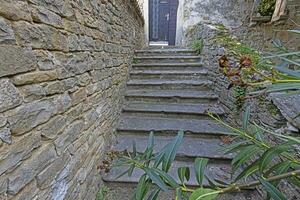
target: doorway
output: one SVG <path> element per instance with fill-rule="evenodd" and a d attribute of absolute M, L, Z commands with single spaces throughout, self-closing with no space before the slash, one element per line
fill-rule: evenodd
<path fill-rule="evenodd" d="M 177 14 L 178 4 L 179 4 L 178 0 L 149 0 L 149 36 L 150 44 L 173 45 L 175 45 L 176 33 Z"/>

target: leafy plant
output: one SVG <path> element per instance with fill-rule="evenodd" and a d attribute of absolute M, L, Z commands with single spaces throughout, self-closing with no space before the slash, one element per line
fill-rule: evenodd
<path fill-rule="evenodd" d="M 197 54 L 201 54 L 202 51 L 204 46 L 204 42 L 203 39 L 199 39 L 195 41 L 194 42 L 192 45 L 192 49 L 195 50 Z"/>
<path fill-rule="evenodd" d="M 109 192 L 109 190 L 106 186 L 102 186 L 104 187 L 101 187 L 98 193 L 97 192 L 96 200 L 105 200 Z"/>
<path fill-rule="evenodd" d="M 276 0 L 262 0 L 258 6 L 258 12 L 263 16 L 272 16 L 273 13 L 275 9 Z"/>

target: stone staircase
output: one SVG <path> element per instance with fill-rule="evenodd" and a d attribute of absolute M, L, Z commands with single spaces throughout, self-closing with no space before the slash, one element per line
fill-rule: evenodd
<path fill-rule="evenodd" d="M 147 145 L 147 141 L 150 131 L 154 131 L 156 142 L 156 151 L 158 151 L 166 144 L 172 140 L 179 130 L 183 130 L 186 134 L 170 173 L 173 177 L 177 179 L 177 168 L 181 166 L 190 166 L 193 178 L 193 167 L 194 159 L 198 157 L 205 157 L 210 159 L 206 172 L 208 177 L 226 181 L 230 181 L 230 166 L 232 155 L 225 155 L 219 151 L 223 144 L 221 137 L 228 135 L 228 131 L 223 127 L 212 120 L 206 115 L 207 111 L 223 116 L 225 112 L 218 103 L 218 98 L 212 90 L 213 82 L 209 81 L 207 77 L 208 71 L 201 63 L 201 58 L 193 51 L 186 49 L 168 48 L 170 49 L 159 49 L 137 50 L 135 59 L 137 64 L 134 64 L 130 73 L 130 79 L 127 84 L 127 90 L 125 96 L 126 101 L 123 110 L 117 129 L 117 143 L 114 150 L 121 151 L 127 150 L 132 152 L 132 144 L 135 139 L 138 151 L 143 151 Z M 119 199 L 130 200 L 132 192 L 142 172 L 136 169 L 131 177 L 125 176 L 116 180 L 115 178 L 125 170 L 121 168 L 114 168 L 109 173 L 104 176 L 104 180 L 109 187 L 113 194 L 110 200 Z M 253 193 L 249 191 L 246 191 L 241 194 L 232 194 L 221 197 L 227 199 L 252 199 Z M 174 199 L 173 193 L 161 195 L 160 199 Z M 187 185 L 192 186 L 197 186 L 196 180 L 192 178 Z M 206 179 L 204 186 L 209 186 L 208 181 Z"/>

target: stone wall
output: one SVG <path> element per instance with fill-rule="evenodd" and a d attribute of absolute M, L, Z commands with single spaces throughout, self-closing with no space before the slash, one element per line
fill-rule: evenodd
<path fill-rule="evenodd" d="M 295 44 L 295 42 L 300 42 L 299 40 L 296 41 L 290 40 L 290 35 L 283 30 L 300 26 L 300 4 L 299 0 L 288 0 L 288 5 L 289 17 L 287 20 L 281 21 L 271 25 L 267 23 L 256 23 L 250 22 L 250 18 L 256 15 L 253 8 L 254 0 L 226 0 L 226 4 L 223 0 L 182 0 L 178 15 L 177 45 L 188 46 L 191 42 L 190 32 L 198 23 L 207 24 L 222 24 L 236 35 L 251 45 L 257 47 L 255 48 L 263 49 L 268 42 L 275 36 L 285 41 L 289 40 L 290 44 Z"/>
<path fill-rule="evenodd" d="M 110 144 L 112 134 L 120 112 L 124 87 L 133 56 L 133 49 L 140 48 L 143 43 L 143 21 L 136 1 L 111 0 L 0 0 L 0 199 L 56 199 L 83 199 L 87 200 L 94 199 L 101 180 L 97 167 L 100 162 L 104 148 Z"/>

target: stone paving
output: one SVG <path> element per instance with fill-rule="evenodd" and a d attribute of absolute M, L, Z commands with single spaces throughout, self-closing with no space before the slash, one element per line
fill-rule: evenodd
<path fill-rule="evenodd" d="M 224 144 L 221 138 L 229 133 L 226 129 L 211 119 L 206 114 L 207 110 L 224 118 L 224 111 L 218 103 L 218 98 L 213 91 L 213 83 L 207 79 L 208 70 L 201 63 L 201 57 L 197 56 L 195 52 L 187 49 L 182 49 L 170 48 L 168 49 L 149 49 L 136 51 L 136 61 L 130 73 L 130 79 L 127 83 L 125 98 L 126 99 L 118 126 L 117 131 L 117 145 L 113 148 L 118 151 L 132 151 L 132 144 L 135 139 L 138 151 L 143 151 L 147 145 L 147 140 L 150 130 L 154 132 L 156 139 L 155 151 L 160 151 L 165 144 L 172 140 L 179 130 L 183 130 L 185 133 L 183 143 L 179 151 L 170 173 L 175 178 L 177 178 L 177 168 L 181 166 L 190 166 L 191 170 L 195 158 L 200 157 L 205 157 L 211 159 L 205 172 L 208 177 L 222 180 L 226 182 L 230 181 L 230 165 L 233 155 L 225 155 L 219 150 Z M 114 179 L 126 169 L 122 168 L 114 168 L 109 173 L 104 176 L 104 180 L 114 192 L 115 198 L 130 199 L 130 195 L 142 172 L 136 169 L 131 177 L 124 176 L 118 180 Z M 241 194 L 230 194 L 227 199 L 252 199 L 253 193 L 248 191 Z M 197 185 L 196 180 L 192 179 L 186 184 L 192 187 Z M 172 199 L 172 194 L 164 194 L 167 196 L 161 196 L 160 199 Z M 209 186 L 208 181 L 205 179 L 205 186 Z"/>

